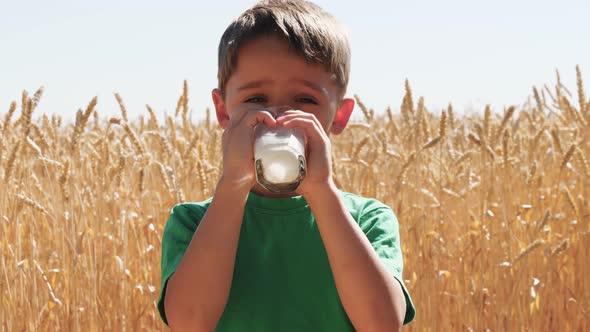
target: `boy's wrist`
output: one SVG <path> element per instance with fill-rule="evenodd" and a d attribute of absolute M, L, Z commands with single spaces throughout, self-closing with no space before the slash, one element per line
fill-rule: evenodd
<path fill-rule="evenodd" d="M 307 188 L 306 192 L 300 193 L 307 201 L 314 200 L 319 197 L 325 196 L 327 194 L 334 193 L 338 193 L 338 188 L 332 180 L 328 180 L 328 181 L 320 183 L 314 184 L 313 187 Z"/>
<path fill-rule="evenodd" d="M 232 180 L 222 176 L 221 177 L 218 182 L 215 190 L 215 194 L 220 193 L 232 195 L 240 197 L 247 197 L 250 191 L 251 187 L 250 183 L 247 181 L 242 181 Z"/>

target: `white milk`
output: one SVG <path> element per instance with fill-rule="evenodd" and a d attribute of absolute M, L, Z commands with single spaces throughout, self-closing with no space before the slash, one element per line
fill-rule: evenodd
<path fill-rule="evenodd" d="M 285 187 L 296 188 L 305 175 L 305 145 L 303 131 L 301 128 L 286 128 L 279 126 L 270 128 L 265 125 L 261 124 L 255 130 L 254 154 L 256 173 L 258 182 L 266 188 L 272 191 L 278 191 Z"/>

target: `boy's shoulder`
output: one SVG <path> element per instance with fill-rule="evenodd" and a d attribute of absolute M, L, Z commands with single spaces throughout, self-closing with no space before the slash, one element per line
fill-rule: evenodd
<path fill-rule="evenodd" d="M 343 199 L 345 204 L 348 208 L 351 213 L 355 214 L 363 214 L 378 209 L 391 209 L 388 205 L 375 198 L 361 196 L 361 195 L 343 191 L 341 191 L 341 195 Z"/>
<path fill-rule="evenodd" d="M 184 202 L 175 204 L 172 208 L 170 212 L 170 218 L 179 219 L 185 219 L 188 217 L 193 220 L 198 220 L 202 218 L 206 212 L 212 201 L 212 197 L 208 197 L 210 198 L 201 201 L 189 202 Z"/>

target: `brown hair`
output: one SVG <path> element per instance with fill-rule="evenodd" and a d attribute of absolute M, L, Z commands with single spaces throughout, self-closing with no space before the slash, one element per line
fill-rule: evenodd
<path fill-rule="evenodd" d="M 302 56 L 310 63 L 322 63 L 330 73 L 340 88 L 340 98 L 344 95 L 349 80 L 350 62 L 350 49 L 347 35 L 344 29 L 334 17 L 320 7 L 308 1 L 302 0 L 263 0 L 245 11 L 228 26 L 221 38 L 218 51 L 218 87 L 224 96 L 226 85 L 235 68 L 240 46 L 246 42 L 262 35 L 276 35 L 288 41 L 290 48 Z"/>

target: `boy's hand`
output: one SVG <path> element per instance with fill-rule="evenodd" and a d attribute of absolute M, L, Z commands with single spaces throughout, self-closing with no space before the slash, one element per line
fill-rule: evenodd
<path fill-rule="evenodd" d="M 278 124 L 286 128 L 300 127 L 304 129 L 307 143 L 307 152 L 306 161 L 307 165 L 306 176 L 302 182 L 296 190 L 298 194 L 305 196 L 316 189 L 326 185 L 332 184 L 331 149 L 331 143 L 320 122 L 313 114 L 304 112 L 299 110 L 290 110 L 281 114 L 276 120 Z"/>
<path fill-rule="evenodd" d="M 258 123 L 263 122 L 270 127 L 276 126 L 276 121 L 272 115 L 267 111 L 258 107 L 247 107 L 238 109 L 233 113 L 222 135 L 223 171 L 221 178 L 228 183 L 236 186 L 235 189 L 245 189 L 250 190 L 256 183 L 256 179 L 254 167 L 253 148 L 253 129 Z"/>

